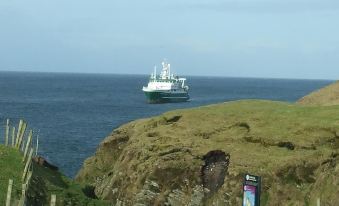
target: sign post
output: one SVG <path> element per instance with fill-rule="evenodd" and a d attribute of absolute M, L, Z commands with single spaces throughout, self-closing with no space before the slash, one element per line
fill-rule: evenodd
<path fill-rule="evenodd" d="M 260 206 L 261 178 L 261 177 L 248 174 L 246 174 L 244 178 L 243 189 L 243 206 Z"/>

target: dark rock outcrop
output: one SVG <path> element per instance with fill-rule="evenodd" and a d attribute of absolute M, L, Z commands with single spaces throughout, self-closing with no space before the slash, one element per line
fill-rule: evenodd
<path fill-rule="evenodd" d="M 32 160 L 36 163 L 41 166 L 46 167 L 52 170 L 57 171 L 58 171 L 58 167 L 49 163 L 46 159 L 40 156 L 36 156 L 38 157 L 33 157 Z"/>
<path fill-rule="evenodd" d="M 220 150 L 215 150 L 217 151 L 211 151 L 206 154 L 203 158 L 203 159 L 205 163 L 202 168 L 201 173 L 203 186 L 206 190 L 207 196 L 210 196 L 218 191 L 219 188 L 224 184 L 224 180 L 226 175 L 230 159 L 230 155 Z"/>

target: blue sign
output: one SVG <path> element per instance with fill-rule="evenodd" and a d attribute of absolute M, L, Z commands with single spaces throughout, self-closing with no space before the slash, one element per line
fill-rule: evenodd
<path fill-rule="evenodd" d="M 244 178 L 243 191 L 243 206 L 260 206 L 260 197 L 261 181 L 261 177 L 248 174 L 246 174 Z"/>

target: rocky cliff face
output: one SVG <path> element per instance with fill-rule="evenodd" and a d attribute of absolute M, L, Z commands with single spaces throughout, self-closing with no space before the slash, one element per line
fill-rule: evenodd
<path fill-rule="evenodd" d="M 297 103 L 303 105 L 323 106 L 339 105 L 339 81 L 336 81 L 336 82 L 314 92 L 298 100 Z"/>
<path fill-rule="evenodd" d="M 285 103 L 253 100 L 233 102 L 186 110 L 180 110 L 166 113 L 156 117 L 134 121 L 117 128 L 100 144 L 95 155 L 87 159 L 75 179 L 82 183 L 91 184 L 95 194 L 98 198 L 108 200 L 114 205 L 240 205 L 242 200 L 242 182 L 244 173 L 250 173 L 262 176 L 262 205 L 314 205 L 318 197 L 324 205 L 335 205 L 339 200 L 339 177 L 339 107 L 315 107 L 309 108 Z"/>

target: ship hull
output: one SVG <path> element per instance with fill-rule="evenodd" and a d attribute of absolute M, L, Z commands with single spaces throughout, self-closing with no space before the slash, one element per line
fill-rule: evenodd
<path fill-rule="evenodd" d="M 144 93 L 148 102 L 151 103 L 171 103 L 180 102 L 184 102 L 189 100 L 189 96 L 187 92 L 175 92 L 157 91 L 144 91 Z"/>

